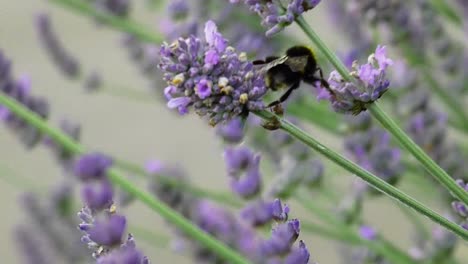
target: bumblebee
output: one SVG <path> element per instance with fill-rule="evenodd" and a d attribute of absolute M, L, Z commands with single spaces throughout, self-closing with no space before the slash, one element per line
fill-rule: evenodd
<path fill-rule="evenodd" d="M 314 85 L 318 82 L 327 89 L 330 90 L 328 82 L 324 79 L 322 70 L 318 65 L 314 54 L 312 50 L 305 46 L 293 46 L 286 51 L 286 55 L 280 57 L 274 56 L 270 56 L 262 60 L 253 61 L 254 66 L 259 67 L 258 71 L 262 74 L 265 74 L 265 83 L 267 88 L 273 91 L 275 91 L 287 89 L 279 99 L 266 106 L 268 107 L 273 107 L 279 105 L 283 102 L 286 101 L 293 91 L 299 87 L 302 81 L 309 84 Z"/>

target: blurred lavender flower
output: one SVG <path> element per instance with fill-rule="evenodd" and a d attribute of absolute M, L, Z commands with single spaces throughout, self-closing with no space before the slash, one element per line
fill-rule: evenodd
<path fill-rule="evenodd" d="M 49 147 L 53 154 L 56 158 L 59 164 L 66 172 L 70 172 L 73 170 L 74 162 L 74 155 L 69 151 L 65 149 L 59 144 L 58 144 L 48 137 L 44 137 L 44 144 Z M 60 123 L 60 127 L 63 133 L 71 138 L 76 141 L 79 141 L 81 137 L 81 126 L 73 121 L 67 119 L 63 119 Z"/>
<path fill-rule="evenodd" d="M 40 236 L 31 228 L 24 226 L 19 226 L 15 228 L 15 241 L 16 239 L 18 249 L 23 260 L 22 264 L 23 263 L 28 264 L 47 264 L 52 263 L 51 258 L 50 252 L 47 252 L 44 247 L 45 245 L 39 240 Z"/>
<path fill-rule="evenodd" d="M 319 92 L 318 99 L 327 99 L 331 101 L 333 109 L 338 112 L 345 113 L 350 113 L 356 115 L 365 110 L 367 105 L 372 103 L 381 97 L 387 90 L 390 83 L 386 76 L 386 71 L 388 66 L 392 65 L 393 61 L 386 56 L 386 50 L 385 46 L 377 46 L 375 53 L 371 54 L 368 59 L 368 63 L 361 65 L 353 62 L 353 70 L 350 74 L 354 78 L 354 82 L 346 82 L 337 71 L 332 71 L 328 80 L 331 89 L 324 87 L 319 88 Z"/>
<path fill-rule="evenodd" d="M 366 54 L 369 50 L 372 42 L 370 33 L 364 25 L 360 21 L 362 14 L 356 10 L 353 10 L 348 0 L 331 0 L 324 3 L 328 6 L 330 17 L 333 21 L 336 28 L 339 28 L 342 33 L 346 35 L 353 47 L 353 52 L 347 54 L 347 57 L 353 59 L 343 60 L 346 66 L 351 67 L 353 61 L 361 55 Z"/>
<path fill-rule="evenodd" d="M 81 180 L 86 182 L 86 181 L 95 179 L 99 180 L 104 178 L 107 170 L 112 164 L 112 159 L 109 157 L 99 153 L 89 153 L 91 154 L 82 155 L 76 162 L 74 168 L 74 172 L 77 177 Z"/>
<path fill-rule="evenodd" d="M 378 128 L 371 128 L 361 131 L 355 132 L 347 137 L 344 142 L 345 148 L 352 157 L 355 162 L 367 170 L 375 174 L 390 184 L 396 184 L 403 171 L 400 152 L 398 148 L 393 148 L 390 144 L 390 137 L 388 133 Z"/>
<path fill-rule="evenodd" d="M 466 229 L 468 230 L 468 205 L 467 205 L 460 201 L 454 201 L 453 203 L 452 201 L 452 206 L 456 214 L 457 213 L 462 219 L 461 226 Z M 457 182 L 461 188 L 468 192 L 468 183 L 466 183 L 462 180 L 457 180 Z"/>
<path fill-rule="evenodd" d="M 27 193 L 22 198 L 22 204 L 27 214 L 27 221 L 21 224 L 23 230 L 30 230 L 26 233 L 18 229 L 18 245 L 23 251 L 26 250 L 31 252 L 24 252 L 26 257 L 30 256 L 31 260 L 25 263 L 41 263 L 41 258 L 49 259 L 49 263 L 79 263 L 90 259 L 84 247 L 79 240 L 79 235 L 76 229 L 76 223 L 72 213 L 70 201 L 73 195 L 70 189 L 70 185 L 66 183 L 58 186 L 52 190 L 52 195 L 44 199 L 33 193 Z M 28 241 L 37 241 L 36 249 L 31 250 Z M 31 259 L 35 256 L 37 260 Z"/>
<path fill-rule="evenodd" d="M 216 132 L 218 136 L 222 138 L 224 142 L 233 144 L 238 143 L 239 143 L 243 140 L 244 136 L 244 130 L 245 122 L 241 119 L 243 118 L 235 118 L 225 124 L 221 124 L 217 127 Z"/>
<path fill-rule="evenodd" d="M 279 199 L 269 202 L 258 199 L 253 201 L 241 213 L 238 218 L 223 206 L 219 206 L 209 201 L 195 197 L 190 193 L 178 188 L 157 179 L 158 175 L 169 177 L 173 177 L 179 181 L 187 181 L 186 177 L 177 169 L 166 165 L 158 161 L 153 161 L 148 163 L 146 167 L 148 172 L 155 176 L 151 188 L 156 195 L 193 222 L 202 229 L 238 251 L 255 263 L 275 263 L 279 260 L 283 263 L 308 263 L 309 255 L 308 250 L 301 241 L 297 247 L 294 243 L 297 238 L 299 230 L 299 222 L 295 220 L 288 221 L 289 207 L 283 205 Z M 198 261 L 209 263 L 228 263 L 218 257 L 216 253 L 209 250 L 177 231 L 180 240 L 191 250 Z M 238 156 L 236 160 L 231 163 L 230 167 L 235 170 L 245 168 L 254 158 L 254 154 L 248 150 L 240 148 L 242 155 Z M 270 238 L 264 240 L 261 235 L 256 232 L 255 228 L 269 224 L 273 221 L 280 222 Z"/>
<path fill-rule="evenodd" d="M 59 39 L 57 35 L 52 27 L 50 19 L 47 14 L 41 13 L 36 16 L 36 29 L 38 33 L 39 39 L 44 49 L 52 60 L 56 65 L 59 70 L 61 70 L 64 75 L 70 78 L 77 78 L 80 74 L 80 67 L 79 63 L 74 56 L 69 53 L 65 48 Z"/>
<path fill-rule="evenodd" d="M 88 0 L 90 1 L 94 1 L 94 4 L 98 10 L 102 10 L 102 11 L 110 13 L 110 14 L 122 17 L 126 17 L 130 11 L 131 0 Z"/>
<path fill-rule="evenodd" d="M 190 216 L 194 207 L 197 202 L 197 198 L 192 195 L 191 193 L 183 191 L 183 189 L 175 186 L 174 182 L 181 186 L 190 184 L 187 177 L 186 173 L 182 170 L 181 166 L 169 165 L 157 160 L 152 160 L 147 162 L 145 166 L 146 172 L 152 176 L 149 180 L 149 189 L 154 194 L 162 201 L 186 217 Z"/>
<path fill-rule="evenodd" d="M 413 140 L 422 148 L 445 170 L 455 179 L 466 179 L 466 171 L 468 167 L 465 161 L 466 156 L 458 145 L 450 141 L 447 133 L 448 121 L 446 115 L 435 109 L 431 101 L 430 94 L 425 89 L 418 78 L 411 80 L 411 85 L 402 90 L 402 93 L 395 104 L 396 112 L 406 119 L 406 130 Z M 407 72 L 406 76 L 413 78 L 414 74 L 412 69 L 403 64 L 398 67 L 401 67 Z M 447 198 L 452 199 L 445 191 L 443 193 Z M 398 80 L 399 83 L 404 82 L 404 75 L 402 80 Z"/>
<path fill-rule="evenodd" d="M 224 156 L 228 174 L 231 178 L 231 188 L 235 193 L 244 198 L 249 198 L 258 194 L 261 187 L 261 175 L 259 166 L 260 162 L 260 155 L 254 153 L 248 148 L 240 146 L 242 147 L 233 147 L 225 149 Z"/>
<path fill-rule="evenodd" d="M 237 54 L 233 48 L 227 46 L 227 42 L 218 31 L 214 22 L 208 21 L 205 26 L 205 42 L 192 36 L 186 39 L 180 39 L 171 45 L 165 44 L 161 47 L 161 60 L 160 67 L 164 73 L 164 78 L 169 86 L 164 90 L 168 103 L 168 107 L 178 109 L 180 114 L 186 114 L 192 106 L 196 112 L 199 116 L 208 116 L 210 124 L 214 126 L 220 122 L 227 121 L 239 116 L 249 111 L 264 109 L 262 98 L 267 91 L 262 77 L 253 72 L 253 65 L 247 61 L 244 54 Z"/>
<path fill-rule="evenodd" d="M 89 92 L 93 92 L 101 88 L 102 84 L 102 76 L 96 71 L 92 71 L 86 78 L 84 81 L 84 87 L 85 91 Z"/>
<path fill-rule="evenodd" d="M 361 225 L 359 229 L 359 233 L 361 237 L 367 240 L 375 240 L 377 236 L 377 233 L 375 229 L 370 226 L 365 225 Z"/>
<path fill-rule="evenodd" d="M 256 227 L 265 225 L 273 220 L 283 222 L 288 219 L 289 212 L 290 208 L 286 205 L 282 205 L 281 200 L 277 199 L 273 201 L 266 201 L 263 199 L 256 199 L 256 200 L 249 202 L 243 209 L 240 214 L 241 218 L 252 226 Z"/>
<path fill-rule="evenodd" d="M 43 119 L 47 119 L 49 115 L 49 106 L 47 102 L 44 98 L 37 97 L 30 94 L 31 87 L 31 83 L 28 77 L 24 76 L 17 81 L 14 80 L 11 71 L 11 63 L 0 50 L 0 91 L 14 99 L 24 106 L 38 115 Z M 9 111 L 6 107 L 0 105 L 0 120 L 18 136 L 23 144 L 28 148 L 32 148 L 38 143 L 39 143 L 42 137 L 41 133 L 35 128 Z"/>
<path fill-rule="evenodd" d="M 320 0 L 289 0 L 286 8 L 283 7 L 281 1 L 251 0 L 245 0 L 244 4 L 248 6 L 251 12 L 257 13 L 262 19 L 262 25 L 267 27 L 266 36 L 271 36 L 279 32 L 292 23 L 293 23 L 296 18 L 300 16 L 305 12 L 314 8 L 320 3 Z M 231 3 L 236 3 L 240 2 L 240 0 L 230 0 Z"/>
<path fill-rule="evenodd" d="M 439 226 L 435 226 L 432 230 L 431 234 L 427 237 L 422 237 L 421 238 L 419 234 L 417 238 L 418 239 L 417 244 L 409 249 L 409 254 L 416 260 L 423 262 L 441 263 L 441 262 L 453 259 L 456 246 L 458 241 L 457 236 L 443 228 Z M 452 220 L 450 216 L 448 219 Z"/>
<path fill-rule="evenodd" d="M 189 12 L 189 4 L 187 0 L 173 0 L 168 4 L 167 9 L 170 18 L 176 21 L 179 20 L 186 18 Z"/>

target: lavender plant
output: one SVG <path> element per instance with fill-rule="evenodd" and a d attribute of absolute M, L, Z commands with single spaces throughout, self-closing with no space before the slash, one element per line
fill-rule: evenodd
<path fill-rule="evenodd" d="M 28 193 L 22 203 L 29 218 L 15 229 L 18 252 L 25 263 L 150 263 L 148 256 L 158 263 L 158 251 L 171 244 L 174 251 L 197 263 L 282 263 L 286 264 L 331 263 L 310 239 L 315 235 L 328 242 L 342 263 L 466 263 L 468 192 L 465 159 L 467 122 L 465 65 L 468 50 L 447 25 L 466 25 L 466 17 L 454 11 L 455 3 L 387 1 L 308 1 L 284 0 L 262 1 L 164 1 L 147 10 L 156 17 L 157 26 L 150 28 L 139 22 L 139 3 L 127 0 L 49 0 L 50 4 L 90 17 L 96 29 L 111 28 L 119 33 L 120 44 L 157 96 L 154 101 L 151 93 L 126 90 L 127 100 L 145 99 L 145 103 L 163 104 L 178 114 L 170 117 L 197 115 L 207 123 L 224 161 L 228 191 L 206 189 L 195 173 L 182 169 L 186 161 L 169 162 L 153 161 L 141 166 L 100 149 L 80 145 L 82 125 L 70 119 L 63 119 L 58 130 L 48 122 L 53 95 L 47 99 L 33 95 L 28 77 L 15 78 L 8 57 L 0 52 L 0 121 L 30 149 L 41 144 L 48 148 L 65 177 L 63 185 L 47 197 L 38 193 Z M 114 88 L 106 79 L 118 84 L 119 76 L 104 76 L 101 72 L 84 70 L 87 58 L 78 58 L 55 29 L 48 15 L 41 13 L 34 19 L 39 42 L 50 60 L 69 81 L 81 81 L 86 90 L 112 92 Z M 320 75 L 316 82 L 301 84 L 288 100 L 276 107 L 266 107 L 278 97 L 265 73 L 279 65 L 293 72 Z M 140 244 L 152 231 L 132 232 L 139 229 L 128 224 L 137 217 L 128 213 L 138 202 L 163 218 L 164 244 L 147 240 L 151 247 L 142 250 Z M 379 204 L 392 197 L 405 215 L 404 219 L 397 218 L 388 226 L 378 224 L 366 214 L 370 204 Z M 280 52 L 291 46 L 309 44 L 313 44 L 314 72 L 287 63 L 293 55 L 284 56 Z M 314 30 L 320 27 L 349 40 L 335 53 Z M 333 25 L 307 22 L 328 15 L 321 12 L 323 4 L 328 5 Z M 412 224 L 411 232 L 400 231 L 396 240 L 388 228 L 399 228 L 406 219 Z M 274 64 L 259 66 L 253 61 L 266 58 Z M 176 153 L 180 139 L 168 137 Z M 275 81 L 281 83 L 290 75 L 277 73 Z M 410 179 L 416 179 L 421 185 L 405 188 Z M 343 174 L 358 176 L 348 183 Z M 423 185 L 431 188 L 432 192 L 422 194 Z M 344 146 L 337 152 L 327 145 Z M 195 151 L 201 157 L 207 149 L 201 148 Z M 148 121 L 166 127 L 159 119 Z M 79 200 L 73 196 L 73 190 L 80 191 Z M 197 137 L 192 132 L 185 137 Z M 308 40 L 300 43 L 304 35 Z"/>

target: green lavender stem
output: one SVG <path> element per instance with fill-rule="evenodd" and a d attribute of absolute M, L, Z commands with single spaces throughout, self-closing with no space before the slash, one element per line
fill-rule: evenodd
<path fill-rule="evenodd" d="M 385 128 L 424 166 L 428 172 L 436 178 L 445 187 L 450 191 L 461 201 L 468 205 L 468 194 L 460 187 L 456 183 L 445 171 L 441 168 L 418 146 L 410 138 L 378 105 L 375 101 L 367 107 L 373 117 L 377 119 L 381 124 Z M 343 78 L 347 81 L 352 81 L 349 73 L 345 66 L 338 58 L 325 44 L 312 29 L 302 17 L 298 17 L 297 22 L 310 39 L 333 65 Z"/>
<path fill-rule="evenodd" d="M 162 37 L 149 30 L 144 26 L 140 25 L 136 22 L 131 20 L 128 18 L 123 18 L 110 14 L 98 11 L 89 1 L 77 0 L 48 0 L 54 3 L 60 5 L 67 8 L 72 11 L 77 13 L 95 18 L 104 23 L 112 27 L 121 31 L 129 33 L 133 35 L 139 39 L 147 42 L 157 44 L 161 44 L 163 40 Z"/>
<path fill-rule="evenodd" d="M 463 27 L 463 21 L 457 13 L 450 5 L 447 1 L 437 0 L 429 0 L 429 2 L 437 12 L 438 12 L 445 17 L 452 23 L 458 27 L 461 28 Z"/>
<path fill-rule="evenodd" d="M 109 178 L 113 183 L 132 195 L 177 227 L 186 234 L 199 242 L 220 256 L 232 263 L 244 264 L 251 263 L 238 253 L 210 235 L 201 230 L 192 223 L 147 192 L 143 192 L 124 177 L 114 168 L 110 168 L 107 173 Z M 58 130 L 50 126 L 37 115 L 26 108 L 11 98 L 0 92 L 0 104 L 6 107 L 12 112 L 36 128 L 42 133 L 46 134 L 65 149 L 77 155 L 85 153 L 85 148 Z"/>
<path fill-rule="evenodd" d="M 291 123 L 278 117 L 267 111 L 259 111 L 254 113 L 265 120 L 271 120 L 275 118 L 279 121 L 281 129 L 313 149 L 346 170 L 362 179 L 381 192 L 389 196 L 410 207 L 416 211 L 424 215 L 433 221 L 443 226 L 468 241 L 468 231 L 456 224 L 448 220 L 403 192 L 389 184 L 375 175 L 365 170 L 351 161 L 342 156 L 336 152 L 328 148 L 306 133 Z"/>

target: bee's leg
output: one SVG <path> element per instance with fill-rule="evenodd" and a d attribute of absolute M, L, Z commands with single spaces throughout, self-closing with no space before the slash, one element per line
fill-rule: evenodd
<path fill-rule="evenodd" d="M 330 87 L 327 81 L 325 80 L 322 69 L 319 67 L 317 67 L 320 77 L 319 82 L 320 80 L 321 85 L 325 87 L 327 90 L 331 91 Z"/>
<path fill-rule="evenodd" d="M 294 90 L 298 88 L 300 84 L 300 81 L 299 81 L 295 83 L 279 98 L 280 99 L 273 102 L 266 106 L 269 108 L 277 105 L 282 103 L 283 102 L 288 99 L 292 92 Z"/>

